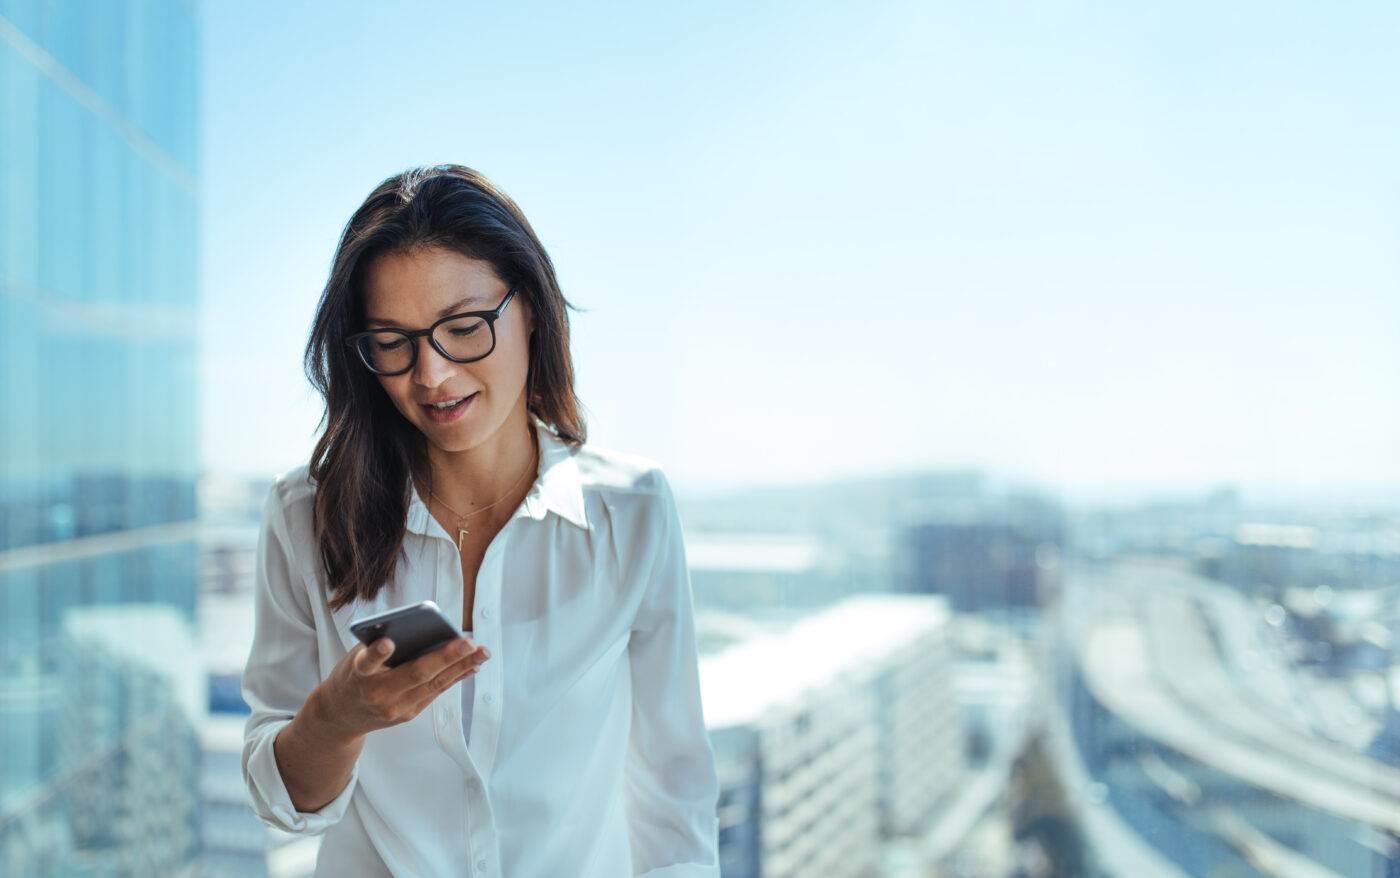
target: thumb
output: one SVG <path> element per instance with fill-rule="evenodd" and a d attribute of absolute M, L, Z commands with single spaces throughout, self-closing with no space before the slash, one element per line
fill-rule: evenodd
<path fill-rule="evenodd" d="M 387 637 L 382 637 L 367 645 L 355 659 L 354 664 L 356 671 L 363 675 L 372 674 L 382 669 L 386 660 L 393 654 L 395 646 L 392 640 Z"/>

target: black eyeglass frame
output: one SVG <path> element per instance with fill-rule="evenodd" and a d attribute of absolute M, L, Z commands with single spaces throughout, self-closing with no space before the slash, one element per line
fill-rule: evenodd
<path fill-rule="evenodd" d="M 419 346 L 415 343 L 417 339 L 426 336 L 434 350 L 445 359 L 455 363 L 471 363 L 484 359 L 494 351 L 497 338 L 494 325 L 495 321 L 500 318 L 517 291 L 512 287 L 497 308 L 489 311 L 462 312 L 442 317 L 426 329 L 408 330 L 389 327 L 352 334 L 345 339 L 346 344 L 354 350 L 360 360 L 371 373 L 384 377 L 391 377 L 404 374 L 412 370 L 416 364 Z M 483 319 L 491 334 L 491 347 L 482 355 L 464 359 L 454 357 L 446 351 L 433 334 L 438 327 L 445 323 L 467 317 L 474 317 Z M 360 341 L 385 332 L 398 334 L 408 339 L 411 346 L 410 360 L 405 368 L 391 372 L 384 372 L 375 369 L 360 347 Z"/>

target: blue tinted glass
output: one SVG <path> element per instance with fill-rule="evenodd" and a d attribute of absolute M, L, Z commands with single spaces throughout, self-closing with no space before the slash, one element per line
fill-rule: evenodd
<path fill-rule="evenodd" d="M 7 43 L 0 41 L 0 103 L 4 111 L 0 113 L 0 191 L 5 194 L 0 200 L 0 283 L 31 287 L 38 283 L 37 238 L 36 219 L 39 200 L 39 139 L 34 135 L 40 125 L 40 95 L 43 79 Z"/>
<path fill-rule="evenodd" d="M 44 14 L 42 36 L 39 41 L 43 48 L 60 64 L 79 79 L 90 84 L 93 80 L 92 69 L 94 58 L 87 45 L 89 15 L 86 4 L 69 0 L 50 0 L 43 5 Z"/>
<path fill-rule="evenodd" d="M 75 253 L 85 252 L 85 212 L 88 208 L 88 197 L 84 187 L 83 159 L 86 152 L 85 138 L 89 130 L 82 109 L 53 84 L 43 87 L 40 117 L 41 137 L 47 147 L 40 152 L 39 171 L 40 188 L 38 205 L 40 270 L 39 286 L 54 295 L 66 299 L 80 299 L 84 297 L 83 274 L 86 260 L 73 258 Z"/>
<path fill-rule="evenodd" d="M 127 285 L 123 275 L 125 264 L 124 230 L 129 218 L 126 214 L 125 182 L 130 160 L 128 150 L 119 137 L 108 128 L 99 126 L 94 133 L 90 158 L 93 223 L 90 269 L 93 291 L 91 298 L 100 303 L 116 303 L 121 301 Z"/>
<path fill-rule="evenodd" d="M 174 125 L 168 147 L 175 159 L 192 173 L 199 173 L 198 148 L 198 125 L 193 124 L 198 110 L 198 70 L 196 22 L 190 11 L 175 3 L 172 18 L 175 30 L 172 52 L 170 83 L 173 93 L 171 118 L 180 122 Z"/>
<path fill-rule="evenodd" d="M 27 37 L 32 40 L 39 39 L 42 23 L 43 0 L 0 0 L 0 16 L 4 17 Z"/>
<path fill-rule="evenodd" d="M 195 617 L 196 547 L 190 539 L 164 543 L 143 528 L 193 519 L 196 460 L 193 405 L 196 207 L 189 180 L 175 163 L 194 168 L 195 24 L 190 8 L 179 3 L 0 0 L 9 39 L 0 39 L 0 372 L 0 623 L 0 868 L 16 875 L 125 875 L 136 862 L 144 874 L 190 873 L 198 851 L 198 758 L 190 703 L 208 703 L 173 672 L 189 662 Z M 116 833 L 138 777 L 146 797 L 164 804 L 146 811 L 132 832 Z M 49 552 L 8 553 L 52 542 Z"/>

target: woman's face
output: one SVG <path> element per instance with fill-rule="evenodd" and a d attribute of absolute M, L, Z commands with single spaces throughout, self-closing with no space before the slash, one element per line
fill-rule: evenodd
<path fill-rule="evenodd" d="M 528 370 L 528 348 L 533 319 L 523 295 L 518 291 L 495 324 L 495 349 L 484 359 L 465 364 L 447 360 L 423 337 L 412 340 L 417 347 L 413 368 L 399 376 L 379 376 L 379 381 L 400 413 L 426 436 L 430 447 L 449 454 L 480 448 L 508 437 L 527 437 L 528 411 L 525 389 Z M 366 329 L 395 328 L 410 330 L 426 329 L 444 316 L 469 311 L 493 311 L 510 291 L 489 263 L 439 248 L 422 248 L 379 256 L 368 267 L 365 280 Z"/>

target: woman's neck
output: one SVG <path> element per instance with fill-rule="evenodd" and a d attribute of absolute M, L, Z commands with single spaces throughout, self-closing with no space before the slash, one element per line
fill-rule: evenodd
<path fill-rule="evenodd" d="M 492 506 L 492 512 L 509 514 L 530 489 L 538 466 L 537 437 L 534 426 L 527 420 L 525 424 L 503 425 L 491 442 L 463 452 L 445 453 L 430 447 L 431 481 L 424 479 L 418 484 L 425 503 L 434 498 L 462 517 Z M 514 503 L 510 502 L 510 495 L 518 495 Z"/>

